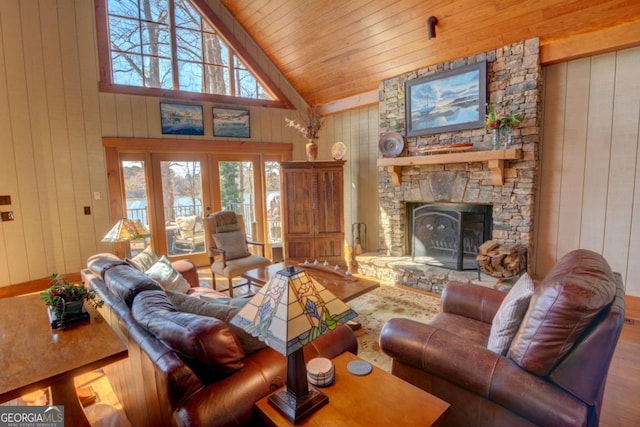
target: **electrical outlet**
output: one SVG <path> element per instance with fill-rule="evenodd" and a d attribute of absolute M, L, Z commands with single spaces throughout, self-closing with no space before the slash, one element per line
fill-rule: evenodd
<path fill-rule="evenodd" d="M 4 195 L 0 196 L 0 205 L 11 205 L 11 196 L 9 195 Z"/>
<path fill-rule="evenodd" d="M 84 214 L 87 215 L 91 215 L 91 207 L 89 206 L 84 206 Z"/>
<path fill-rule="evenodd" d="M 2 221 L 12 221 L 14 220 L 14 216 L 12 211 L 9 211 L 5 212 L 0 212 L 0 217 Z"/>

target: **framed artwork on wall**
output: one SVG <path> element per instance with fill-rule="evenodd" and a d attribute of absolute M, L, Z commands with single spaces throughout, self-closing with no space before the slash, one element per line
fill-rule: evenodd
<path fill-rule="evenodd" d="M 216 137 L 229 137 L 250 138 L 250 114 L 249 110 L 239 109 L 213 107 L 213 135 Z"/>
<path fill-rule="evenodd" d="M 405 100 L 407 136 L 413 136 L 438 133 L 483 127 L 486 102 L 486 60 L 477 63 L 441 72 L 405 82 Z"/>
<path fill-rule="evenodd" d="M 203 113 L 203 109 L 201 105 L 180 104 L 166 103 L 160 103 L 161 125 L 163 134 L 196 135 L 204 135 Z"/>

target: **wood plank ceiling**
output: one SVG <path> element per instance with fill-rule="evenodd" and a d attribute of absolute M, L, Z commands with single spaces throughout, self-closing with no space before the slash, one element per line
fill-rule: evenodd
<path fill-rule="evenodd" d="M 640 20 L 640 0 L 485 0 L 369 0 L 220 0 L 307 102 L 311 105 L 324 104 L 377 89 L 380 81 L 415 69 L 488 50 L 514 42 L 540 36 L 541 44 Z M 432 15 L 437 17 L 436 37 L 428 40 L 425 20 Z"/>

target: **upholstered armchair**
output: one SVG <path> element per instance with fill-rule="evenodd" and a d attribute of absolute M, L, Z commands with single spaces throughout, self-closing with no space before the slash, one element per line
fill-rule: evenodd
<path fill-rule="evenodd" d="M 211 214 L 204 219 L 206 244 L 208 248 L 209 256 L 213 278 L 212 282 L 215 290 L 216 286 L 215 274 L 228 278 L 229 294 L 233 298 L 233 288 L 232 279 L 251 269 L 263 267 L 272 264 L 270 260 L 264 257 L 264 243 L 247 241 L 245 232 L 243 217 L 231 211 L 224 211 Z M 260 247 L 262 256 L 253 254 L 248 249 L 249 244 Z"/>
<path fill-rule="evenodd" d="M 448 426 L 598 426 L 607 374 L 622 327 L 624 316 L 624 290 L 620 274 L 614 274 L 602 256 L 588 250 L 575 250 L 561 258 L 533 292 L 525 307 L 523 318 L 516 325 L 515 334 L 501 355 L 489 349 L 494 318 L 504 308 L 505 294 L 491 288 L 455 282 L 446 285 L 441 300 L 442 310 L 427 325 L 406 319 L 390 319 L 381 330 L 380 343 L 382 350 L 393 358 L 391 373 L 452 404 L 444 424 Z"/>

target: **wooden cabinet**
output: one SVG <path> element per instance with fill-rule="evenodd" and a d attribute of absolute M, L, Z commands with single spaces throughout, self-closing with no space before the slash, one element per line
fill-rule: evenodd
<path fill-rule="evenodd" d="M 323 161 L 307 162 L 292 161 L 281 163 L 281 184 L 285 259 L 295 261 L 327 261 L 332 265 L 345 265 L 344 257 L 343 170 L 344 161 Z"/>

